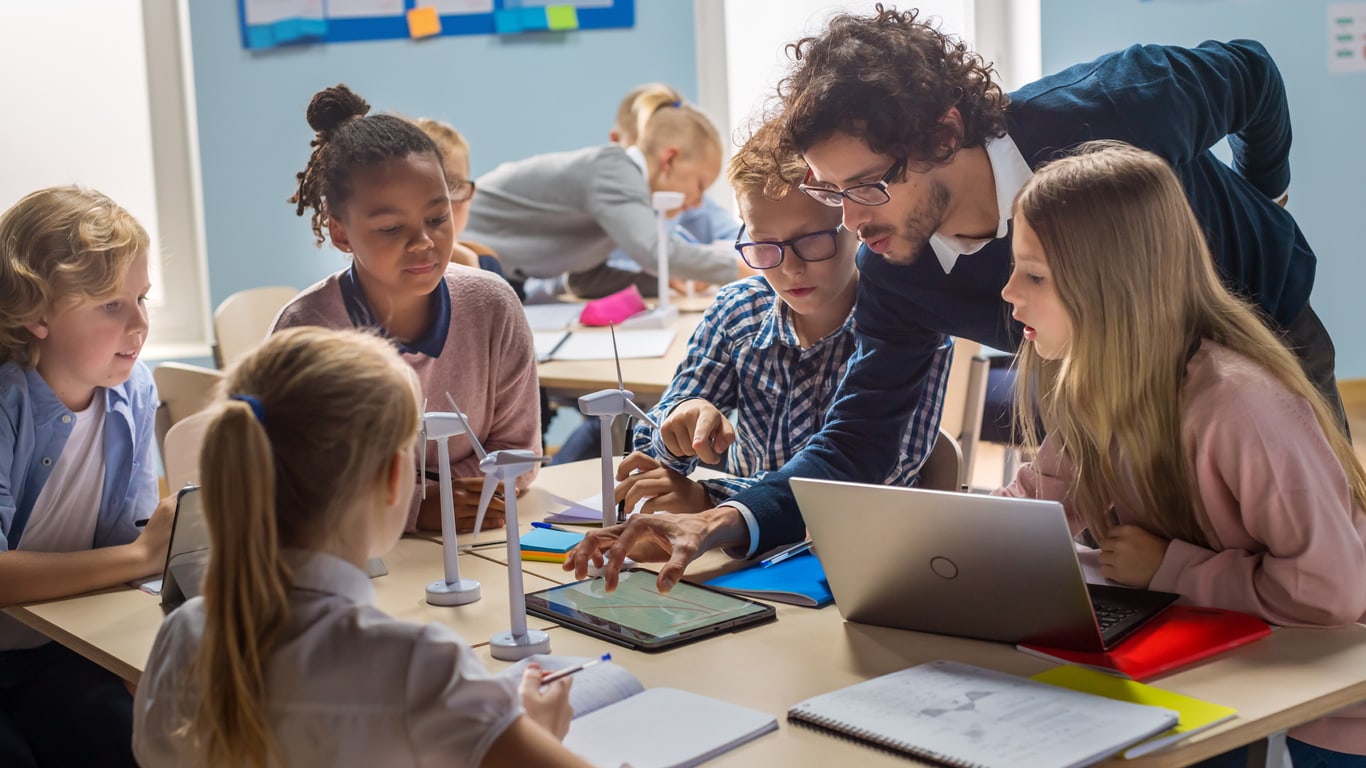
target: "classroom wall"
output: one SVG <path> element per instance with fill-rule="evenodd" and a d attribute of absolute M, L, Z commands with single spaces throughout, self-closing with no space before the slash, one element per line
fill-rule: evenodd
<path fill-rule="evenodd" d="M 1361 128 L 1366 122 L 1366 72 L 1328 73 L 1328 0 L 1105 0 L 1041 0 L 1043 73 L 1055 72 L 1070 65 L 1134 43 L 1197 44 L 1206 39 L 1252 38 L 1263 42 L 1276 59 L 1286 81 L 1293 123 L 1292 174 L 1289 207 L 1319 258 L 1312 304 L 1332 335 L 1337 349 L 1338 379 L 1366 377 L 1366 336 L 1363 332 L 1363 297 L 1366 293 L 1366 258 L 1358 229 L 1366 204 L 1366 150 L 1362 149 Z"/>
<path fill-rule="evenodd" d="M 636 2 L 636 27 L 555 34 L 443 37 L 417 42 L 397 40 L 304 46 L 254 53 L 242 50 L 235 1 L 190 2 L 190 25 L 203 183 L 210 301 L 215 305 L 238 290 L 272 283 L 304 287 L 349 263 L 332 247 L 314 248 L 307 218 L 296 217 L 287 200 L 309 155 L 312 134 L 303 115 L 310 98 L 320 88 L 344 81 L 379 110 L 443 119 L 455 125 L 471 141 L 475 176 L 506 160 L 605 142 L 620 98 L 634 85 L 655 80 L 669 81 L 691 100 L 696 98 L 693 3 L 677 0 Z"/>

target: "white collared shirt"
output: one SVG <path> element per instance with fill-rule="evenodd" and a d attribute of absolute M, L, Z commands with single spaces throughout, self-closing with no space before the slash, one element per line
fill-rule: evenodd
<path fill-rule="evenodd" d="M 423 625 L 394 619 L 373 606 L 374 590 L 364 572 L 349 563 L 322 553 L 297 550 L 286 553 L 295 577 L 289 593 L 289 619 L 269 656 L 265 674 L 270 726 L 284 765 L 371 766 L 479 766 L 493 741 L 522 713 L 516 678 L 488 674 L 472 649 L 446 625 Z M 198 683 L 192 665 L 205 625 L 203 598 L 195 598 L 170 615 L 162 626 L 136 693 L 133 747 L 143 768 L 201 765 L 184 740 L 174 735 L 196 704 Z"/>
<path fill-rule="evenodd" d="M 946 275 L 952 271 L 960 255 L 975 253 L 993 239 L 1003 238 L 1008 232 L 1014 198 L 1033 172 L 1008 133 L 1000 137 L 987 140 L 984 145 L 994 178 L 998 209 L 998 229 L 992 239 L 970 239 L 936 233 L 931 236 L 930 243 Z"/>

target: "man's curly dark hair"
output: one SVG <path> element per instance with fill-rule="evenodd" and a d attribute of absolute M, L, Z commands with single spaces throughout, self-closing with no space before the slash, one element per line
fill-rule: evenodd
<path fill-rule="evenodd" d="M 875 17 L 841 14 L 832 18 L 821 36 L 804 38 L 787 46 L 787 53 L 797 64 L 777 86 L 781 112 L 777 151 L 801 153 L 838 131 L 863 139 L 872 151 L 905 161 L 912 170 L 927 169 L 946 162 L 959 148 L 980 146 L 988 139 L 1004 135 L 1007 96 L 992 79 L 993 68 L 967 46 L 918 18 L 918 10 L 899 11 L 877 4 Z M 939 122 L 950 107 L 957 107 L 962 117 L 962 133 Z"/>

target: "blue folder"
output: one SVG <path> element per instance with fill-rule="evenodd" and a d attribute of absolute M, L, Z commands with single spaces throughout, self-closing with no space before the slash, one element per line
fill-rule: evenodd
<path fill-rule="evenodd" d="M 820 607 L 833 603 L 833 598 L 822 566 L 815 554 L 806 553 L 786 559 L 769 567 L 753 566 L 718 576 L 703 583 L 707 586 L 733 593 L 773 601 L 809 607 Z"/>

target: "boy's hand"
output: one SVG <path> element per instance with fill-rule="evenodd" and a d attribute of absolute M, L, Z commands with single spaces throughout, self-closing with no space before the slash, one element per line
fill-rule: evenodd
<path fill-rule="evenodd" d="M 140 552 L 140 559 L 147 571 L 142 575 L 151 575 L 159 572 L 164 568 L 178 496 L 173 494 L 161 499 L 138 538 L 133 542 Z"/>
<path fill-rule="evenodd" d="M 700 398 L 685 401 L 674 407 L 662 423 L 660 433 L 666 448 L 672 455 L 680 458 L 694 456 L 709 464 L 718 463 L 736 439 L 735 430 L 726 417 L 712 403 Z"/>
<path fill-rule="evenodd" d="M 626 511 L 634 510 L 642 500 L 647 500 L 640 509 L 640 513 L 651 514 L 660 511 L 680 513 L 695 513 L 713 507 L 709 493 L 705 487 L 669 468 L 662 466 L 656 459 L 640 452 L 634 452 L 623 460 L 618 468 L 616 477 L 619 482 L 615 489 L 614 497 L 617 502 L 625 502 Z"/>

